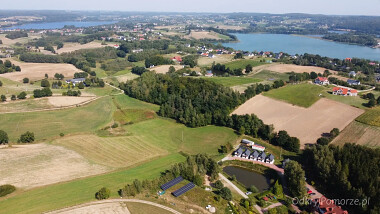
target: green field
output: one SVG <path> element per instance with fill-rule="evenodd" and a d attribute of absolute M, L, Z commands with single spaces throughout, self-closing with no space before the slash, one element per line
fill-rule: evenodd
<path fill-rule="evenodd" d="M 322 95 L 327 98 L 332 100 L 346 104 L 352 106 L 363 109 L 369 109 L 363 105 L 363 103 L 367 103 L 368 101 L 361 98 L 360 99 L 360 95 L 356 96 L 346 96 L 334 95 L 330 92 L 332 92 L 332 87 L 329 87 L 328 89 L 322 92 Z"/>
<path fill-rule="evenodd" d="M 208 78 L 207 76 L 207 80 L 213 81 L 213 82 L 224 85 L 224 86 L 229 87 L 240 85 L 255 83 L 257 83 L 261 81 L 261 80 L 256 78 L 242 77 L 216 77 Z"/>
<path fill-rule="evenodd" d="M 373 126 L 361 123 L 362 122 L 353 121 L 333 140 L 332 144 L 342 146 L 347 143 L 353 143 L 363 145 L 369 147 L 376 148 L 380 147 L 380 127 L 376 126 Z"/>
<path fill-rule="evenodd" d="M 266 64 L 265 62 L 260 62 L 259 60 L 255 59 L 242 59 L 238 60 L 235 60 L 231 62 L 226 63 L 225 66 L 233 70 L 234 69 L 239 69 L 237 68 L 245 69 L 248 64 L 251 64 L 252 66 L 253 67 L 261 65 Z"/>
<path fill-rule="evenodd" d="M 137 203 L 129 202 L 125 204 L 127 205 L 127 207 L 131 214 L 144 214 L 148 213 L 161 214 L 172 214 L 172 213 L 161 208 L 146 204 L 141 203 Z"/>
<path fill-rule="evenodd" d="M 280 73 L 267 70 L 263 70 L 262 72 L 256 73 L 252 75 L 247 75 L 249 76 L 256 79 L 260 79 L 264 81 L 273 82 L 277 80 L 289 81 L 289 74 L 284 73 Z"/>
<path fill-rule="evenodd" d="M 376 126 L 380 127 L 380 107 L 375 107 L 367 111 L 356 119 L 358 121 L 362 123 L 374 126 Z"/>
<path fill-rule="evenodd" d="M 309 107 L 313 104 L 320 99 L 319 94 L 326 88 L 312 84 L 302 83 L 304 84 L 289 85 L 282 87 L 278 89 L 274 89 L 267 92 L 263 93 L 263 95 L 276 99 L 284 101 L 289 103 L 303 107 Z"/>
<path fill-rule="evenodd" d="M 14 81 L 4 78 L 0 76 L 0 80 L 3 84 L 0 88 L 0 95 L 5 95 L 9 98 L 7 99 L 10 100 L 10 95 L 17 95 L 22 92 L 24 91 L 29 94 L 31 94 L 33 90 L 41 88 L 39 85 L 24 84 L 20 82 Z"/>
<path fill-rule="evenodd" d="M 56 184 L 31 190 L 24 192 L 20 192 L 14 196 L 9 198 L 0 200 L 1 213 L 41 213 L 47 211 L 75 205 L 95 200 L 94 193 L 104 186 L 110 189 L 112 197 L 118 197 L 117 191 L 125 185 L 131 182 L 135 179 L 151 179 L 159 176 L 161 172 L 168 168 L 173 164 L 184 161 L 186 159 L 181 155 L 177 153 L 160 158 L 133 168 L 120 171 L 103 175 L 100 175 L 83 179 L 80 179 L 69 182 Z"/>
<path fill-rule="evenodd" d="M 114 108 L 110 97 L 103 97 L 87 105 L 80 107 L 54 111 L 24 113 L 2 114 L 1 117 L 0 130 L 6 131 L 11 141 L 15 142 L 23 132 L 29 131 L 34 132 L 36 140 L 42 140 L 59 136 L 60 133 L 92 133 L 111 121 Z"/>

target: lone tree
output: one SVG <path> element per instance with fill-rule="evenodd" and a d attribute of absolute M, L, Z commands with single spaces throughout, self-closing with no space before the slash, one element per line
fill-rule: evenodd
<path fill-rule="evenodd" d="M 8 136 L 6 132 L 2 130 L 0 130 L 0 145 L 3 144 L 7 144 L 9 140 Z"/>
<path fill-rule="evenodd" d="M 5 102 L 7 99 L 5 95 L 1 95 L 0 98 L 2 102 Z"/>
<path fill-rule="evenodd" d="M 29 78 L 24 78 L 23 81 L 23 83 L 29 83 Z"/>
<path fill-rule="evenodd" d="M 0 81 L 0 88 L 3 84 L 2 81 Z"/>
<path fill-rule="evenodd" d="M 306 194 L 306 189 L 305 184 L 306 186 L 305 177 L 305 173 L 301 166 L 298 162 L 294 161 L 289 161 L 286 165 L 284 171 L 285 180 L 286 180 L 290 194 L 294 197 L 303 198 Z"/>
<path fill-rule="evenodd" d="M 26 92 L 22 92 L 16 97 L 19 99 L 26 99 L 26 94 L 27 96 Z"/>
<path fill-rule="evenodd" d="M 27 132 L 21 135 L 19 141 L 19 142 L 24 143 L 30 143 L 34 142 L 35 139 L 34 134 L 35 133 L 31 132 L 27 131 Z"/>
<path fill-rule="evenodd" d="M 95 194 L 95 198 L 99 200 L 101 200 L 108 199 L 110 196 L 110 190 L 104 187 L 102 188 L 97 192 Z"/>
<path fill-rule="evenodd" d="M 245 69 L 245 72 L 248 73 L 252 72 L 252 65 L 250 64 L 248 64 Z"/>

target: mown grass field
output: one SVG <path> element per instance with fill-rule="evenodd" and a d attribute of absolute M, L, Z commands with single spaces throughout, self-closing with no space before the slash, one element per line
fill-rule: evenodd
<path fill-rule="evenodd" d="M 44 98 L 45 99 L 29 99 L 16 101 L 12 101 L 7 103 L 0 103 L 0 113 L 4 112 L 8 112 L 27 111 L 43 109 L 47 109 L 55 107 L 53 106 L 50 103 L 49 105 L 48 99 Z M 8 98 L 8 102 L 10 99 L 11 98 Z"/>
<path fill-rule="evenodd" d="M 356 119 L 358 121 L 362 123 L 374 126 L 376 126 L 380 127 L 380 107 L 375 107 L 371 109 L 370 109 Z"/>
<path fill-rule="evenodd" d="M 219 84 L 221 84 L 227 87 L 235 86 L 240 85 L 255 83 L 257 83 L 261 81 L 260 79 L 247 77 L 211 77 L 213 78 L 204 77 L 207 78 L 209 80 Z"/>
<path fill-rule="evenodd" d="M 168 154 L 168 151 L 167 151 L 155 142 L 148 142 L 141 140 L 139 136 L 129 136 L 107 137 L 101 137 L 94 135 L 75 135 L 56 140 L 51 144 L 63 146 L 80 154 L 92 163 L 107 166 L 113 168 L 118 168 L 131 166 L 144 161 Z"/>
<path fill-rule="evenodd" d="M 277 80 L 289 81 L 289 75 L 285 73 L 280 73 L 267 70 L 263 70 L 263 71 L 256 73 L 250 76 L 256 79 L 260 79 L 264 81 L 273 82 Z"/>
<path fill-rule="evenodd" d="M 185 159 L 181 154 L 176 153 L 152 161 L 133 168 L 107 174 L 61 183 L 35 189 L 29 191 L 16 193 L 14 196 L 6 199 L 0 199 L 1 213 L 41 213 L 47 211 L 75 205 L 95 200 L 94 193 L 104 186 L 111 190 L 111 197 L 118 197 L 117 191 L 125 185 L 131 182 L 135 179 L 151 179 L 159 176 L 161 172 L 168 168 L 173 164 L 184 161 Z"/>
<path fill-rule="evenodd" d="M 37 141 L 51 138 L 58 137 L 60 133 L 68 134 L 69 133 L 92 133 L 111 121 L 114 108 L 110 97 L 103 97 L 87 105 L 80 107 L 54 111 L 53 111 L 22 113 L 2 114 L 1 117 L 0 130 L 6 131 L 11 141 L 15 143 L 21 134 L 27 131 L 34 132 Z"/>
<path fill-rule="evenodd" d="M 24 91 L 28 94 L 30 94 L 34 91 L 33 90 L 41 88 L 39 85 L 24 84 L 20 82 L 10 80 L 10 79 L 5 78 L 0 76 L 0 80 L 3 84 L 0 88 L 0 95 L 6 95 L 10 101 L 10 95 L 17 95 L 22 92 Z"/>
<path fill-rule="evenodd" d="M 235 60 L 231 62 L 226 63 L 225 66 L 233 70 L 234 69 L 239 69 L 237 68 L 245 69 L 248 64 L 251 64 L 252 66 L 253 67 L 261 65 L 266 64 L 265 62 L 261 62 L 257 59 L 241 59 L 239 60 Z"/>
<path fill-rule="evenodd" d="M 351 123 L 333 140 L 332 144 L 343 146 L 346 143 L 354 143 L 370 147 L 376 148 L 380 147 L 380 127 L 368 125 L 355 121 Z"/>
<path fill-rule="evenodd" d="M 278 89 L 274 89 L 267 92 L 263 93 L 264 96 L 268 96 L 268 97 L 280 100 L 299 106 L 304 107 L 309 107 L 321 98 L 319 96 L 324 89 L 324 87 L 311 84 L 303 83 L 305 84 L 288 85 L 284 87 L 282 87 Z"/>

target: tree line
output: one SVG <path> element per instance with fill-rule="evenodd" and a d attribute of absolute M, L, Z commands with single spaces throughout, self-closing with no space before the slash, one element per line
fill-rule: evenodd
<path fill-rule="evenodd" d="M 21 70 L 20 66 L 16 66 L 15 64 L 12 64 L 10 60 L 5 60 L 4 63 L 1 59 L 0 61 L 0 74 L 11 72 L 15 71 L 20 72 Z"/>
<path fill-rule="evenodd" d="M 378 43 L 374 36 L 366 34 L 348 33 L 342 34 L 334 33 L 330 33 L 325 35 L 321 38 L 334 41 L 339 42 L 354 44 L 360 44 L 358 45 L 368 46 L 372 47 L 377 45 Z"/>
<path fill-rule="evenodd" d="M 237 93 L 231 89 L 202 78 L 188 78 L 180 77 L 175 74 L 171 74 L 165 75 L 152 72 L 144 72 L 140 78 L 124 83 L 120 83 L 120 88 L 128 95 L 134 98 L 148 102 L 160 105 L 158 113 L 160 116 L 172 118 L 190 127 L 198 127 L 208 125 L 216 125 L 229 127 L 237 131 L 241 134 L 247 134 L 255 137 L 259 137 L 270 141 L 277 136 L 272 127 L 263 123 L 256 115 L 234 115 L 230 116 L 231 111 L 243 103 L 248 99 L 264 91 L 270 90 L 274 86 L 259 84 L 253 85 L 247 88 L 244 94 Z M 299 140 L 289 137 L 282 141 L 272 141 L 291 151 L 299 151 Z"/>

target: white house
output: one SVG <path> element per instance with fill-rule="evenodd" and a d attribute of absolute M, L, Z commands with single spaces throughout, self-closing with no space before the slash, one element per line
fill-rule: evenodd
<path fill-rule="evenodd" d="M 319 77 L 317 78 L 316 78 L 314 82 L 315 84 L 324 85 L 328 85 L 329 83 L 328 78 L 326 77 Z"/>

